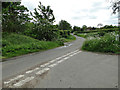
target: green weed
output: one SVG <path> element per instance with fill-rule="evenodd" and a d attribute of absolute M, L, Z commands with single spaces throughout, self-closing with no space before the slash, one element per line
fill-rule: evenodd
<path fill-rule="evenodd" d="M 119 39 L 119 35 L 117 33 L 113 32 L 111 33 L 107 33 L 102 37 L 94 38 L 90 38 L 85 41 L 82 47 L 83 50 L 91 51 L 96 52 L 100 52 L 111 53 L 115 53 L 120 54 L 120 43 L 118 39 Z"/>
<path fill-rule="evenodd" d="M 10 34 L 8 35 L 3 37 L 2 44 L 2 56 L 7 58 L 21 55 L 30 53 L 44 50 L 50 49 L 61 46 L 59 42 L 45 41 L 40 41 L 36 39 L 34 39 L 30 37 L 24 35 L 14 34 Z"/>

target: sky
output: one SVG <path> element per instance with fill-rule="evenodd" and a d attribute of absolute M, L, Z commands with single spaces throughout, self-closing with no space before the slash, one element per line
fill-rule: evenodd
<path fill-rule="evenodd" d="M 78 26 L 82 27 L 84 25 L 95 27 L 100 23 L 102 23 L 104 25 L 117 25 L 118 18 L 116 13 L 116 15 L 112 14 L 112 10 L 110 9 L 111 3 L 108 1 L 110 0 L 22 0 L 21 3 L 23 5 L 26 7 L 32 12 L 34 11 L 34 8 L 37 8 L 39 3 L 39 1 L 45 6 L 48 6 L 49 5 L 53 11 L 55 18 L 55 23 L 53 24 L 57 24 L 60 22 L 58 21 L 64 20 L 68 21 L 72 26 Z"/>

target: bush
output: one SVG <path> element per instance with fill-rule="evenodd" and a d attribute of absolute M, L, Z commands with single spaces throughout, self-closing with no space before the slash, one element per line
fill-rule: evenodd
<path fill-rule="evenodd" d="M 101 52 L 112 53 L 120 53 L 120 43 L 118 39 L 119 39 L 118 34 L 117 35 L 114 31 L 113 33 L 109 33 L 105 34 L 105 36 L 97 38 L 89 39 L 86 40 L 83 45 L 82 48 L 84 50 L 97 52 Z"/>
<path fill-rule="evenodd" d="M 40 51 L 43 50 L 51 49 L 59 46 L 62 45 L 61 42 L 57 41 L 58 42 L 46 41 L 40 41 L 36 39 L 34 39 L 30 37 L 24 35 L 14 34 L 9 34 L 9 35 L 3 38 L 2 41 L 2 47 L 3 45 L 2 50 L 2 56 L 7 57 L 11 57 L 20 55 L 29 53 L 34 52 Z"/>
<path fill-rule="evenodd" d="M 108 33 L 109 32 L 118 31 L 120 29 L 116 28 L 110 28 L 108 29 L 99 29 L 86 31 L 75 31 L 78 33 L 87 33 L 100 32 L 104 32 Z"/>
<path fill-rule="evenodd" d="M 31 37 L 35 39 L 49 41 L 54 41 L 54 40 L 59 38 L 59 31 L 57 30 L 53 30 L 55 29 L 53 25 L 52 25 L 46 24 L 48 25 L 36 25 L 33 27 L 31 28 L 33 29 L 26 29 L 23 33 L 23 34 Z"/>
<path fill-rule="evenodd" d="M 70 34 L 70 30 L 59 30 L 60 32 L 61 37 L 63 38 L 67 38 Z"/>

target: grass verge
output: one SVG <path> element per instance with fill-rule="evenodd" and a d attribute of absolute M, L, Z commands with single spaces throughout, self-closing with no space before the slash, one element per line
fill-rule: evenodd
<path fill-rule="evenodd" d="M 120 54 L 120 48 L 119 35 L 113 32 L 111 33 L 107 33 L 102 37 L 95 38 L 89 39 L 88 39 L 83 43 L 82 50 L 92 51 L 93 52 L 100 52 L 111 53 Z"/>
<path fill-rule="evenodd" d="M 63 42 L 71 42 L 77 39 L 76 38 L 76 37 L 72 35 L 68 35 L 70 36 L 67 36 L 67 38 L 61 38 L 60 40 Z"/>
<path fill-rule="evenodd" d="M 24 35 L 14 34 L 10 34 L 8 35 L 3 35 L 2 44 L 2 57 L 8 58 L 21 55 L 30 53 L 35 52 L 41 51 L 45 50 L 50 49 L 61 46 L 62 44 L 62 43 L 58 41 L 54 42 L 50 41 L 40 41 L 36 39 L 34 39 L 30 37 Z"/>
<path fill-rule="evenodd" d="M 5 33 L 7 34 L 3 34 L 2 45 L 2 56 L 0 58 L 9 58 L 22 55 L 35 52 L 46 50 L 58 47 L 64 45 L 63 43 L 66 42 L 70 42 L 77 39 L 76 38 L 76 37 L 71 35 L 66 38 L 63 38 L 57 41 L 40 41 L 36 39 L 34 39 L 30 37 L 24 35 L 14 34 L 13 33 L 9 34 Z"/>

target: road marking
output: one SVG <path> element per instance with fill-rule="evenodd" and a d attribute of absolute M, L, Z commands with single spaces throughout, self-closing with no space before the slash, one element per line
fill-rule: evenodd
<path fill-rule="evenodd" d="M 52 63 L 56 61 L 56 59 L 53 60 L 48 63 Z"/>
<path fill-rule="evenodd" d="M 71 54 L 80 50 L 76 50 L 74 51 L 69 53 L 60 57 L 56 58 L 58 60 Z"/>
<path fill-rule="evenodd" d="M 53 64 L 48 66 L 50 68 L 54 67 L 58 64 L 56 63 Z"/>
<path fill-rule="evenodd" d="M 21 78 L 25 76 L 23 75 L 18 75 L 18 76 L 14 78 L 9 80 L 10 81 L 5 81 L 4 84 L 9 84 L 11 82 Z"/>
<path fill-rule="evenodd" d="M 80 50 L 76 50 L 67 54 L 57 58 L 53 60 L 49 61 L 49 63 L 52 63 L 58 60 L 71 54 Z"/>
<path fill-rule="evenodd" d="M 64 61 L 62 60 L 61 60 L 57 62 L 58 64 Z"/>
<path fill-rule="evenodd" d="M 33 72 L 41 68 L 35 68 L 35 69 L 27 71 L 25 72 L 28 74 Z"/>
<path fill-rule="evenodd" d="M 50 64 L 51 63 L 46 63 L 42 65 L 39 67 L 43 68 Z"/>
<path fill-rule="evenodd" d="M 50 64 L 51 63 L 48 63 L 44 64 L 44 66 L 46 66 Z"/>
<path fill-rule="evenodd" d="M 13 86 L 18 87 L 19 87 L 32 80 L 33 79 L 35 78 L 31 76 L 32 77 L 27 77 L 26 79 L 22 80 L 19 82 L 13 85 Z"/>
<path fill-rule="evenodd" d="M 41 74 L 45 73 L 45 72 L 50 70 L 50 68 L 45 68 L 41 70 L 36 73 L 37 75 L 41 75 Z"/>
<path fill-rule="evenodd" d="M 69 58 L 70 57 L 66 57 L 62 60 L 65 60 Z"/>
<path fill-rule="evenodd" d="M 14 78 L 9 80 L 9 81 L 6 81 L 4 83 L 6 86 L 9 86 L 9 87 L 19 87 L 25 84 L 26 83 L 35 78 L 35 77 L 31 76 L 35 74 L 37 75 L 40 75 L 50 70 L 49 70 L 57 65 L 68 59 L 71 57 L 83 51 L 75 50 L 75 51 L 69 53 L 57 58 L 35 68 L 35 69 L 29 70 L 24 73 L 27 74 L 29 76 L 26 79 L 20 81 L 21 78 L 24 77 L 25 75 L 18 75 L 17 77 Z M 39 70 L 39 71 L 36 72 L 33 71 Z M 11 82 L 13 83 L 15 83 L 15 84 L 10 84 Z M 30 73 L 34 73 L 31 75 Z M 12 81 L 15 81 L 15 82 L 12 82 Z M 41 69 L 40 71 L 39 69 Z M 16 84 L 15 82 L 17 82 Z M 16 81 L 16 80 L 18 80 Z M 19 82 L 18 81 L 19 81 Z M 12 86 L 11 86 L 12 85 Z"/>

